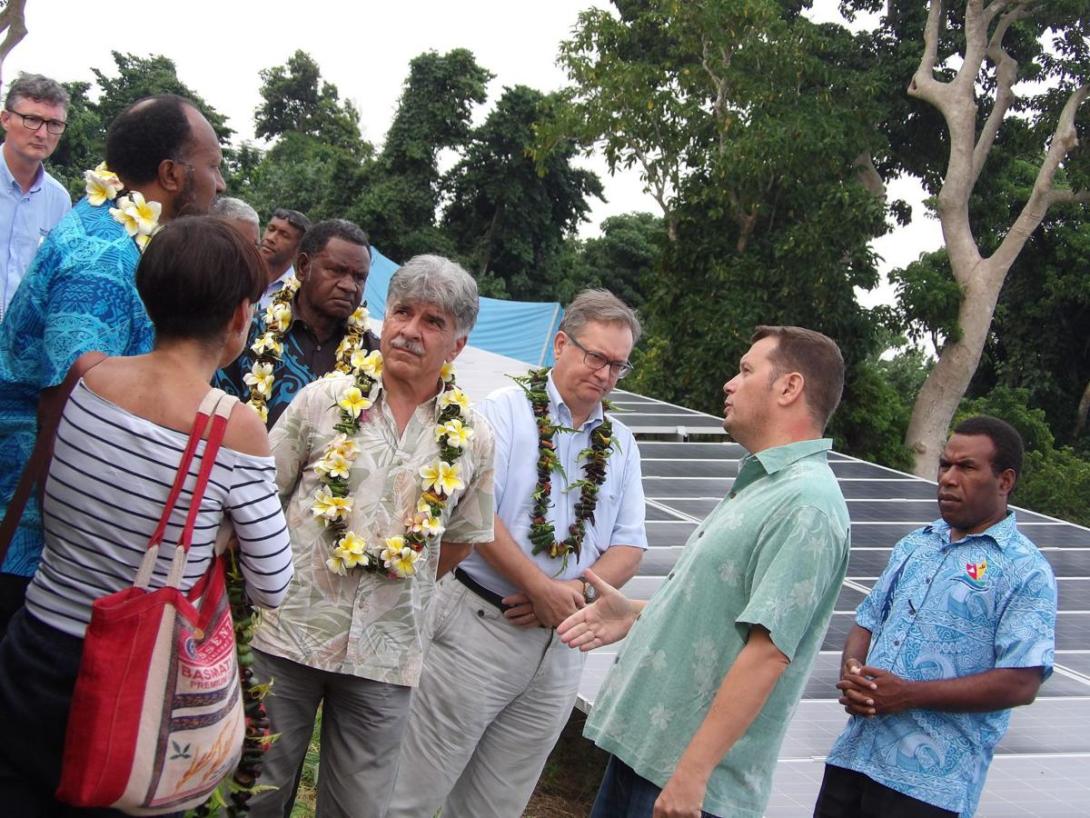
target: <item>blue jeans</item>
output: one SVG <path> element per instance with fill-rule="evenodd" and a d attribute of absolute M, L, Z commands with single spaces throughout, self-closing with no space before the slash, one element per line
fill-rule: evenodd
<path fill-rule="evenodd" d="M 590 818 L 651 818 L 655 802 L 661 792 L 660 788 L 637 774 L 623 762 L 611 755 L 591 812 Z M 702 812 L 702 818 L 717 818 L 710 813 Z"/>

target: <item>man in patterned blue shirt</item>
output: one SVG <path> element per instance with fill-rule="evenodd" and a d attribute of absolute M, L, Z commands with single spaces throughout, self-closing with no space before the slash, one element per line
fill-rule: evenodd
<path fill-rule="evenodd" d="M 908 535 L 898 543 L 882 576 L 859 608 L 843 653 L 840 701 L 852 717 L 830 752 L 814 818 L 933 818 L 974 814 L 995 747 L 1009 726 L 1010 708 L 1031 703 L 1053 665 L 1057 586 L 1049 564 L 1032 542 L 1017 531 L 1015 517 L 1006 507 L 1022 466 L 1023 444 L 1016 430 L 1001 420 L 980 415 L 958 424 L 940 457 L 937 500 L 943 518 Z"/>
<path fill-rule="evenodd" d="M 0 326 L 0 515 L 5 512 L 36 440 L 39 397 L 61 383 L 73 361 L 84 353 L 98 350 L 110 355 L 144 354 L 153 348 L 153 328 L 137 292 L 134 278 L 141 252 L 122 224 L 112 216 L 109 199 L 94 205 L 85 197 L 63 218 L 44 241 Z M 224 184 L 220 171 L 222 155 L 216 134 L 204 116 L 189 101 L 171 94 L 139 100 L 121 113 L 108 129 L 105 161 L 127 189 L 161 205 L 160 223 L 180 215 L 206 213 Z M 42 518 L 36 497 L 30 499 L 0 569 L 0 635 L 22 602 L 25 589 L 36 568 L 42 548 Z"/>

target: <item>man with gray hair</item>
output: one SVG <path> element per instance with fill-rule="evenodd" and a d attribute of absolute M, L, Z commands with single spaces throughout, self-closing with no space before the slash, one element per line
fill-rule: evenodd
<path fill-rule="evenodd" d="M 0 317 L 1 321 L 41 242 L 71 207 L 71 198 L 62 184 L 44 170 L 44 162 L 56 149 L 66 126 L 69 95 L 62 85 L 42 75 L 23 73 L 10 85 L 0 121 L 5 133 L 3 147 L 0 151 L 0 188 L 0 238 L 6 243 L 0 251 Z"/>
<path fill-rule="evenodd" d="M 416 256 L 394 274 L 389 287 L 380 351 L 354 356 L 352 374 L 315 381 L 298 393 L 271 432 L 281 498 L 292 534 L 296 577 L 279 610 L 264 617 L 254 639 L 256 673 L 276 681 L 267 703 L 272 730 L 280 736 L 266 754 L 263 782 L 279 789 L 262 793 L 251 802 L 253 818 L 282 818 L 294 776 L 308 748 L 318 706 L 323 705 L 317 808 L 321 815 L 380 818 L 386 814 L 412 689 L 419 681 L 423 650 L 423 628 L 438 578 L 449 571 L 475 544 L 493 541 L 493 438 L 488 426 L 454 382 L 452 363 L 461 351 L 479 312 L 476 283 L 458 264 L 437 256 Z"/>
<path fill-rule="evenodd" d="M 508 818 L 521 815 L 547 758 L 572 710 L 583 665 L 582 655 L 565 647 L 554 628 L 593 598 L 582 574 L 589 568 L 619 585 L 632 577 L 647 546 L 639 453 L 632 433 L 618 421 L 606 417 L 602 400 L 630 370 L 629 355 L 642 330 L 634 312 L 607 290 L 582 291 L 567 310 L 554 341 L 554 368 L 532 371 L 518 385 L 495 393 L 479 407 L 492 426 L 496 440 L 495 477 L 496 501 L 495 540 L 477 548 L 440 590 L 421 681 L 414 697 L 389 818 L 431 818 L 440 807 L 444 818 Z"/>
<path fill-rule="evenodd" d="M 211 214 L 227 221 L 251 243 L 255 246 L 260 245 L 260 222 L 258 213 L 254 208 L 239 198 L 222 196 L 217 198 L 212 207 Z"/>

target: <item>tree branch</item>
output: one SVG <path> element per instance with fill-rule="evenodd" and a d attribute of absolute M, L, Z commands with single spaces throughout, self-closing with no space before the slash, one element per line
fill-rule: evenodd
<path fill-rule="evenodd" d="M 940 99 L 942 97 L 941 90 L 947 84 L 935 79 L 934 72 L 937 63 L 941 24 L 943 15 L 943 0 L 930 0 L 927 20 L 924 31 L 924 50 L 918 67 L 908 87 L 908 94 L 930 103 L 941 110 Z"/>
<path fill-rule="evenodd" d="M 996 27 L 989 42 L 986 54 L 995 67 L 997 87 L 995 101 L 974 148 L 970 186 L 975 186 L 992 147 L 1002 121 L 1015 97 L 1012 88 L 1018 77 L 1018 62 L 1003 48 L 1003 41 L 1012 23 L 1030 15 L 1028 6 L 1019 5 L 1005 14 Z M 1007 4 L 996 0 L 989 7 L 986 13 L 991 12 L 998 6 Z"/>
<path fill-rule="evenodd" d="M 0 31 L 7 31 L 0 45 L 0 68 L 10 53 L 15 47 L 27 34 L 27 28 L 25 24 L 25 6 L 26 0 L 10 0 L 0 13 Z"/>
<path fill-rule="evenodd" d="M 986 54 L 989 41 L 988 30 L 990 20 L 983 11 L 983 0 L 969 0 L 966 4 L 964 25 L 965 37 L 965 50 L 962 64 L 958 71 L 953 83 L 960 86 L 975 86 Z"/>
<path fill-rule="evenodd" d="M 1030 196 L 1013 225 L 992 257 L 1001 265 L 997 268 L 1005 272 L 1021 250 L 1028 238 L 1041 222 L 1052 204 L 1065 201 L 1086 201 L 1087 191 L 1074 192 L 1052 189 L 1054 176 L 1062 161 L 1079 142 L 1074 122 L 1079 108 L 1090 94 L 1090 83 L 1084 83 L 1072 92 L 1062 110 L 1048 150 L 1036 177 Z"/>

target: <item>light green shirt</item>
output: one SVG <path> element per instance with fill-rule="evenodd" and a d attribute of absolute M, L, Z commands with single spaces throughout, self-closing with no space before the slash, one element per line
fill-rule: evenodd
<path fill-rule="evenodd" d="M 702 809 L 715 815 L 736 818 L 761 818 L 766 805 L 779 747 L 823 639 L 848 564 L 849 520 L 846 505 L 826 457 L 830 439 L 800 441 L 745 457 L 731 492 L 693 533 L 680 560 L 633 627 L 593 707 L 584 734 L 655 785 L 663 787 L 705 717 L 727 671 L 744 646 L 751 625 L 765 626 L 776 646 L 791 660 L 756 719 L 712 772 Z"/>
<path fill-rule="evenodd" d="M 358 676 L 382 682 L 410 686 L 418 684 L 423 658 L 423 627 L 434 591 L 440 549 L 431 546 L 413 578 L 397 579 L 357 570 L 340 577 L 325 567 L 332 544 L 326 530 L 310 509 L 320 484 L 313 468 L 334 435 L 339 416 L 336 400 L 352 380 L 347 376 L 316 380 L 299 392 L 269 434 L 277 468 L 277 481 L 292 541 L 295 575 L 285 599 L 277 610 L 264 612 L 252 645 L 264 651 L 317 669 Z M 439 410 L 434 397 L 418 406 L 400 436 L 383 391 L 373 407 L 361 414 L 359 434 L 354 437 L 361 451 L 350 467 L 349 490 L 354 502 L 347 521 L 349 528 L 373 543 L 404 532 L 405 521 L 415 512 L 422 485 L 419 470 L 440 456 L 435 433 Z M 493 436 L 484 418 L 472 409 L 467 419 L 474 432 L 458 462 L 465 489 L 455 491 L 443 512 L 444 540 L 465 544 L 493 541 Z"/>

